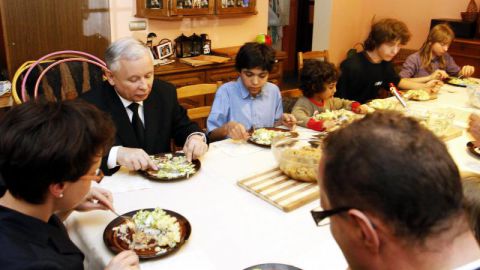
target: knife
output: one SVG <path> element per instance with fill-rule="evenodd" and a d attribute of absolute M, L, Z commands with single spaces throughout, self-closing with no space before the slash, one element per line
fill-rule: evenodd
<path fill-rule="evenodd" d="M 391 83 L 389 84 L 390 88 L 389 89 L 392 94 L 394 95 L 404 108 L 407 108 L 407 104 L 406 103 L 403 99 L 398 92 L 398 91 L 393 83 Z"/>

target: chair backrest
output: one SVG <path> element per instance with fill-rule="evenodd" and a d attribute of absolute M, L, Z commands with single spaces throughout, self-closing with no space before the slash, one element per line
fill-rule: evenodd
<path fill-rule="evenodd" d="M 97 66 L 86 62 L 73 61 L 60 63 L 54 66 L 40 77 L 45 70 L 57 60 L 48 60 L 40 63 L 32 70 L 26 81 L 26 87 L 27 99 L 33 98 L 36 94 L 38 99 L 40 97 L 49 101 L 54 101 L 74 99 L 83 93 L 91 89 L 100 87 L 103 81 L 103 70 Z M 12 93 L 15 104 L 22 104 L 22 97 L 19 90 L 25 75 L 25 71 L 29 68 L 34 61 L 27 61 L 17 71 L 12 80 Z M 34 90 L 37 85 L 38 89 Z"/>
<path fill-rule="evenodd" d="M 325 61 L 329 61 L 329 59 L 328 50 L 324 50 L 322 51 L 316 51 L 302 52 L 298 52 L 298 71 L 300 72 L 303 67 L 304 61 L 305 60 L 309 59 L 313 59 Z"/>
<path fill-rule="evenodd" d="M 177 99 L 185 99 L 195 97 L 203 97 L 205 101 L 201 103 L 203 104 L 207 103 L 205 100 L 206 96 L 209 95 L 215 94 L 219 84 L 211 83 L 209 84 L 198 84 L 185 86 L 177 88 Z M 190 119 L 194 120 L 195 119 L 207 118 L 211 110 L 211 105 L 200 105 L 202 106 L 187 109 L 187 113 Z"/>
<path fill-rule="evenodd" d="M 404 62 L 406 61 L 407 57 L 416 52 L 418 50 L 413 49 L 403 48 L 402 47 L 399 51 L 391 61 L 394 67 L 394 69 L 397 73 L 398 74 L 401 70 Z"/>
<path fill-rule="evenodd" d="M 283 109 L 285 113 L 291 113 L 292 110 L 295 104 L 299 97 L 303 96 L 302 90 L 298 89 L 291 89 L 289 90 L 283 90 L 281 91 L 282 99 L 282 103 Z"/>
<path fill-rule="evenodd" d="M 39 91 L 46 100 L 54 101 L 68 99 L 73 99 L 90 88 L 97 87 L 102 83 L 102 78 L 103 72 L 108 70 L 104 61 L 90 54 L 79 51 L 65 50 L 67 51 L 59 51 L 48 54 L 35 61 L 29 61 L 23 64 L 17 71 L 14 76 L 13 91 L 15 102 L 18 103 L 29 100 L 33 95 L 33 98 L 39 98 Z M 19 98 L 17 89 L 18 87 L 17 82 L 22 76 L 21 83 L 21 99 Z"/>

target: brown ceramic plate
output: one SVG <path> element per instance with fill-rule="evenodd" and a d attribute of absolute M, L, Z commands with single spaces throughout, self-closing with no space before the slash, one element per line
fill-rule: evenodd
<path fill-rule="evenodd" d="M 289 129 L 273 127 L 265 127 L 264 129 L 277 131 L 284 132 L 288 132 L 291 134 L 287 136 L 290 137 L 295 138 L 299 136 L 299 134 L 298 133 L 294 131 L 290 131 Z M 259 143 L 253 140 L 252 137 L 249 137 L 247 141 L 248 142 L 255 145 L 266 148 L 270 148 L 271 146 L 271 144 L 265 144 Z M 254 134 L 252 133 L 254 132 L 250 132 L 250 135 Z M 258 129 L 260 129 L 259 127 Z"/>
<path fill-rule="evenodd" d="M 161 253 L 157 253 L 154 248 L 143 250 L 133 250 L 136 252 L 140 259 L 146 259 L 159 258 L 164 257 L 173 253 L 177 251 L 185 242 L 189 237 L 191 233 L 191 228 L 190 224 L 186 218 L 179 214 L 175 212 L 169 210 L 163 209 L 167 214 L 176 218 L 180 225 L 181 234 L 180 241 L 174 248 L 166 246 L 166 251 Z M 121 217 L 117 217 L 108 224 L 104 231 L 103 235 L 103 239 L 105 244 L 113 253 L 117 254 L 125 250 L 129 250 L 129 244 L 119 238 L 113 229 L 113 228 L 118 226 L 126 222 L 124 218 Z M 141 209 L 132 211 L 122 215 L 132 217 L 137 211 L 144 210 L 153 211 L 156 209 L 150 208 L 146 209 Z"/>
<path fill-rule="evenodd" d="M 475 157 L 480 158 L 480 147 L 476 147 L 473 141 L 471 141 L 467 143 L 467 147 L 471 154 L 472 153 Z"/>
<path fill-rule="evenodd" d="M 244 269 L 245 270 L 258 270 L 256 269 L 265 270 L 303 270 L 299 268 L 294 266 L 284 264 L 274 263 L 267 263 L 265 264 L 261 264 L 249 267 Z"/>
<path fill-rule="evenodd" d="M 201 166 L 201 162 L 197 159 L 198 160 L 193 160 L 192 163 L 194 164 L 195 172 L 192 174 L 188 175 L 184 175 L 172 178 L 162 177 L 158 177 L 156 174 L 157 171 L 152 170 L 142 171 L 137 171 L 141 174 L 147 178 L 151 179 L 152 180 L 164 182 L 169 182 L 181 180 L 185 180 L 190 178 L 198 172 Z M 163 157 L 168 153 L 163 153 L 165 154 L 161 154 L 153 155 L 154 158 L 159 158 Z M 182 153 L 174 153 L 171 155 L 176 156 L 184 156 L 184 154 Z"/>

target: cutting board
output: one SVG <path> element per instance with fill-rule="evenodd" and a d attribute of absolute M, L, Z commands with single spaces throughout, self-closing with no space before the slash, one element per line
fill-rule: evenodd
<path fill-rule="evenodd" d="M 275 168 L 238 181 L 237 184 L 244 189 L 282 210 L 286 212 L 296 209 L 306 204 L 315 200 L 319 200 L 319 188 L 317 182 L 303 182 L 291 179 L 280 171 L 279 168 Z"/>
<path fill-rule="evenodd" d="M 196 66 L 200 66 L 213 64 L 218 63 L 224 63 L 230 60 L 230 58 L 218 56 L 208 55 L 201 55 L 199 56 L 187 58 L 182 58 L 181 57 L 180 62 L 188 64 L 195 67 Z"/>

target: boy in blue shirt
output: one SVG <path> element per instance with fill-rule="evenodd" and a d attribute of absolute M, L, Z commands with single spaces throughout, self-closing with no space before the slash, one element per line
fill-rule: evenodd
<path fill-rule="evenodd" d="M 227 137 L 234 139 L 246 139 L 250 136 L 247 131 L 251 128 L 271 127 L 279 125 L 284 125 L 290 128 L 295 126 L 296 121 L 293 115 L 283 113 L 282 101 L 279 88 L 274 84 L 268 82 L 269 73 L 272 69 L 275 62 L 275 53 L 273 49 L 265 44 L 253 43 L 247 43 L 240 48 L 236 58 L 236 62 L 235 66 L 240 75 L 237 80 L 223 84 L 217 91 L 210 115 L 207 121 L 207 127 L 211 141 L 224 139 Z"/>

